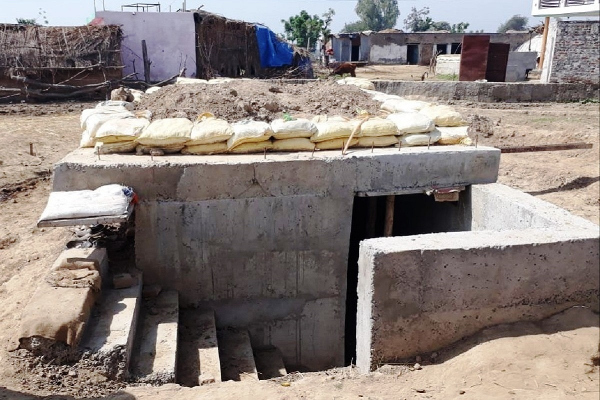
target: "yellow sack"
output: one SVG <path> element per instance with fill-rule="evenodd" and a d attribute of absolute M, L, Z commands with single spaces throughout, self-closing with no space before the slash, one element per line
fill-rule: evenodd
<path fill-rule="evenodd" d="M 116 112 L 110 111 L 104 111 L 92 114 L 88 116 L 82 124 L 82 129 L 87 130 L 91 138 L 95 138 L 96 133 L 102 125 L 108 121 L 115 119 L 133 118 L 134 114 L 128 111 L 120 111 Z"/>
<path fill-rule="evenodd" d="M 123 141 L 125 142 L 105 143 L 101 142 L 97 142 L 95 146 L 95 154 L 105 154 L 124 153 L 128 153 L 132 152 L 136 149 L 137 143 L 134 141 Z"/>
<path fill-rule="evenodd" d="M 227 142 L 219 142 L 217 143 L 206 144 L 194 145 L 186 145 L 186 147 L 181 150 L 181 154 L 192 155 L 202 155 L 219 154 L 227 152 Z"/>
<path fill-rule="evenodd" d="M 433 120 L 424 114 L 416 113 L 394 113 L 387 116 L 387 119 L 393 122 L 397 127 L 399 135 L 419 133 L 425 133 L 433 131 L 435 128 L 435 124 Z"/>
<path fill-rule="evenodd" d="M 315 123 L 318 131 L 309 139 L 313 142 L 319 142 L 343 138 L 348 138 L 354 130 L 359 122 L 355 120 L 351 121 L 345 121 L 328 120 L 328 121 Z"/>
<path fill-rule="evenodd" d="M 311 142 L 308 138 L 291 138 L 289 139 L 282 139 L 273 141 L 273 151 L 311 151 L 315 149 L 315 143 Z"/>
<path fill-rule="evenodd" d="M 276 139 L 305 138 L 311 137 L 315 133 L 317 132 L 317 128 L 315 124 L 307 119 L 300 118 L 288 121 L 281 119 L 277 119 L 271 122 L 271 128 L 273 132 L 273 137 Z"/>
<path fill-rule="evenodd" d="M 225 120 L 215 118 L 211 113 L 206 113 L 201 115 L 192 128 L 190 141 L 186 143 L 187 146 L 209 144 L 221 142 L 226 142 L 234 133 L 230 124 Z"/>
<path fill-rule="evenodd" d="M 397 128 L 394 122 L 386 119 L 380 118 L 371 118 L 362 123 L 358 137 L 392 136 L 397 134 Z"/>
<path fill-rule="evenodd" d="M 438 143 L 444 145 L 452 145 L 461 144 L 470 145 L 470 139 L 468 135 L 468 126 L 461 126 L 459 127 L 438 127 L 437 129 L 441 132 L 441 136 Z"/>
<path fill-rule="evenodd" d="M 425 107 L 418 112 L 425 115 L 434 120 L 436 126 L 449 127 L 462 126 L 467 124 L 459 113 L 450 107 L 445 105 L 430 105 Z"/>
<path fill-rule="evenodd" d="M 261 142 L 268 140 L 272 134 L 271 126 L 267 123 L 262 121 L 245 120 L 232 124 L 234 135 L 227 141 L 228 149 L 232 149 L 244 143 Z"/>
<path fill-rule="evenodd" d="M 336 82 L 341 85 L 353 85 L 365 90 L 375 90 L 375 87 L 373 83 L 369 80 L 364 78 L 352 77 L 347 77 L 337 80 Z"/>
<path fill-rule="evenodd" d="M 135 140 L 150 123 L 146 118 L 128 118 L 126 119 L 115 119 L 105 122 L 98 130 L 96 134 L 96 140 L 105 143 L 111 143 Z"/>
<path fill-rule="evenodd" d="M 395 145 L 399 142 L 398 138 L 395 136 L 379 136 L 377 137 L 362 137 L 358 138 L 358 142 L 354 147 L 363 147 L 367 148 L 374 147 L 387 147 Z"/>
<path fill-rule="evenodd" d="M 233 148 L 229 150 L 229 153 L 236 154 L 261 153 L 264 152 L 266 148 L 266 150 L 270 150 L 274 147 L 270 140 L 259 142 L 250 142 L 244 143 Z"/>
<path fill-rule="evenodd" d="M 440 140 L 441 136 L 441 132 L 437 129 L 429 133 L 407 135 L 400 138 L 402 146 L 426 146 L 429 144 L 435 144 Z"/>
<path fill-rule="evenodd" d="M 322 115 L 318 115 L 313 117 L 311 121 L 316 124 L 316 123 L 332 121 L 345 122 L 350 120 L 351 119 L 341 116 L 336 116 Z"/>
<path fill-rule="evenodd" d="M 380 109 L 394 113 L 399 112 L 417 112 L 430 104 L 426 102 L 414 100 L 398 99 L 391 98 L 383 102 Z"/>
<path fill-rule="evenodd" d="M 160 147 L 180 145 L 183 149 L 183 144 L 189 141 L 193 123 L 186 118 L 167 118 L 153 121 L 141 134 L 137 139 L 138 143 L 145 146 Z"/>
<path fill-rule="evenodd" d="M 322 150 L 342 150 L 349 138 L 339 138 L 337 139 L 323 141 L 316 143 L 317 149 Z M 350 143 L 350 147 L 355 146 L 358 142 L 358 138 L 353 138 Z"/>

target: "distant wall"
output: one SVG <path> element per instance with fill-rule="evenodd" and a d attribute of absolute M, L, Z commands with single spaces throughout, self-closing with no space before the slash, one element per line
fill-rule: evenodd
<path fill-rule="evenodd" d="M 403 57 L 402 52 L 405 47 L 410 44 L 419 44 L 419 58 L 418 63 L 421 65 L 429 65 L 431 58 L 436 54 L 436 45 L 446 45 L 449 50 L 452 44 L 461 44 L 464 34 L 460 33 L 430 33 L 377 33 L 370 35 L 370 40 L 371 48 L 369 62 L 379 64 L 401 64 L 406 63 L 406 57 Z M 491 43 L 509 43 L 512 51 L 531 38 L 528 32 L 523 33 L 489 34 Z"/>
<path fill-rule="evenodd" d="M 600 76 L 600 38 L 599 31 L 600 21 L 558 21 L 555 33 L 556 36 L 551 39 L 553 52 L 549 74 L 549 82 L 573 82 L 593 84 L 599 84 Z"/>
<path fill-rule="evenodd" d="M 187 76 L 195 76 L 196 65 L 195 28 L 193 13 L 119 12 L 97 12 L 96 16 L 103 19 L 105 24 L 120 25 L 123 32 L 122 50 L 121 54 L 124 67 L 123 76 L 136 72 L 138 73 L 137 79 L 144 80 L 144 67 L 142 53 L 142 40 L 146 41 L 149 59 L 152 63 L 150 69 L 150 80 L 155 82 L 167 79 L 179 73 L 181 69 L 185 67 L 187 71 Z"/>

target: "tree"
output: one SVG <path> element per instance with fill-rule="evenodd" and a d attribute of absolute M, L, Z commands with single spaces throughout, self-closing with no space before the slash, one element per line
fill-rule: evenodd
<path fill-rule="evenodd" d="M 451 30 L 452 33 L 465 33 L 470 24 L 469 23 L 461 22 L 460 23 L 452 25 Z"/>
<path fill-rule="evenodd" d="M 505 33 L 510 30 L 519 31 L 523 31 L 527 30 L 528 18 L 520 15 L 514 15 L 504 23 L 500 25 L 497 31 L 499 33 Z"/>
<path fill-rule="evenodd" d="M 331 33 L 330 26 L 331 23 L 334 15 L 335 15 L 335 11 L 331 8 L 329 8 L 327 12 L 323 14 L 322 15 L 323 19 L 323 23 L 322 28 L 321 30 L 323 43 L 327 42 L 328 39 Z"/>
<path fill-rule="evenodd" d="M 300 47 L 303 47 L 309 49 L 314 49 L 317 40 L 320 36 L 324 28 L 326 29 L 331 20 L 327 24 L 319 16 L 315 15 L 311 16 L 303 9 L 300 14 L 289 18 L 288 21 L 281 20 L 284 25 L 284 28 L 287 39 L 295 43 Z"/>
<path fill-rule="evenodd" d="M 404 21 L 406 30 L 413 32 L 438 31 L 448 31 L 454 33 L 464 33 L 470 24 L 465 22 L 461 22 L 452 25 L 445 21 L 439 21 L 437 22 L 428 16 L 430 12 L 429 8 L 425 7 L 419 10 L 412 6 L 411 12 Z"/>
<path fill-rule="evenodd" d="M 341 32 L 345 33 L 360 32 L 364 31 L 369 30 L 366 24 L 362 21 L 358 21 L 350 23 L 346 23 L 342 29 Z"/>
<path fill-rule="evenodd" d="M 380 31 L 386 29 L 393 28 L 400 13 L 397 0 L 358 0 L 355 10 L 356 14 L 359 16 L 360 20 L 355 22 L 349 23 L 344 26 L 343 32 L 355 32 L 367 30 Z"/>
<path fill-rule="evenodd" d="M 34 25 L 39 25 L 35 19 L 17 18 L 16 20 L 18 25 L 31 25 L 36 26 Z"/>
<path fill-rule="evenodd" d="M 422 32 L 427 31 L 431 29 L 434 23 L 434 21 L 428 16 L 430 11 L 428 7 L 425 7 L 419 10 L 416 9 L 416 7 L 412 7 L 410 12 L 404 21 L 404 26 L 407 31 L 416 32 Z"/>

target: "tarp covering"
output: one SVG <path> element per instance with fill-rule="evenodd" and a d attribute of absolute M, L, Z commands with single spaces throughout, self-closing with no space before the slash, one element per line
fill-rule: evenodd
<path fill-rule="evenodd" d="M 260 56 L 261 65 L 263 68 L 274 67 L 279 67 L 288 65 L 292 65 L 293 59 L 293 51 L 291 46 L 287 43 L 280 41 L 272 31 L 266 27 L 261 25 L 255 25 L 256 34 Z"/>

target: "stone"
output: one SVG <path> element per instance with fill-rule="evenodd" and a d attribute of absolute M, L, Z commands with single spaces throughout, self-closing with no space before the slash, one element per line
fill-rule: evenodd
<path fill-rule="evenodd" d="M 129 288 L 137 284 L 137 279 L 132 276 L 131 274 L 127 273 L 121 273 L 113 276 L 113 288 L 116 289 L 122 289 Z"/>

